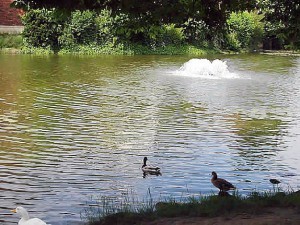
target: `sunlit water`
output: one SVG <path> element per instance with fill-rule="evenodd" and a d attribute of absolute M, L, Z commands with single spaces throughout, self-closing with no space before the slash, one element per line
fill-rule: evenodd
<path fill-rule="evenodd" d="M 140 56 L 106 57 L 84 57 L 54 56 L 48 57 L 13 55 L 0 55 L 0 221 L 1 225 L 15 225 L 20 218 L 8 211 L 18 205 L 26 207 L 32 216 L 40 217 L 52 225 L 79 224 L 85 221 L 80 216 L 93 198 L 105 196 L 121 199 L 129 193 L 142 201 L 150 196 L 157 200 L 173 197 L 179 199 L 193 195 L 218 193 L 210 182 L 211 171 L 217 171 L 220 177 L 227 179 L 237 186 L 239 193 L 246 194 L 254 190 L 273 190 L 269 178 L 276 178 L 282 181 L 281 188 L 285 190 L 298 189 L 300 177 L 300 59 L 296 57 L 286 57 L 255 55 L 213 56 L 208 59 L 193 59 L 186 57 Z M 141 170 L 143 156 L 148 156 L 149 163 L 160 165 L 163 176 L 148 176 L 144 179 Z"/>

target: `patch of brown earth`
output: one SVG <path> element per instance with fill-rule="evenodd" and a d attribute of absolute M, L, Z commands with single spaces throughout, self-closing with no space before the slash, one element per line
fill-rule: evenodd
<path fill-rule="evenodd" d="M 210 218 L 208 217 L 185 217 L 165 218 L 159 219 L 149 222 L 142 222 L 141 225 L 300 225 L 300 210 L 296 208 L 267 208 L 261 214 L 255 215 L 245 213 L 241 214 L 230 215 Z"/>

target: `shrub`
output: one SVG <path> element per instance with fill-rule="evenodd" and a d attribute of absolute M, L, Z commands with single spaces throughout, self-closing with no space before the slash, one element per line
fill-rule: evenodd
<path fill-rule="evenodd" d="M 231 32 L 227 34 L 226 37 L 229 51 L 230 50 L 237 51 L 241 49 L 241 44 L 238 39 L 237 36 L 236 32 Z"/>
<path fill-rule="evenodd" d="M 62 35 L 59 37 L 58 38 L 59 46 L 64 49 L 69 51 L 73 51 L 75 50 L 77 45 L 76 46 L 76 41 L 72 33 L 72 31 L 71 26 L 67 25 L 66 25 L 63 30 Z"/>
<path fill-rule="evenodd" d="M 183 44 L 185 37 L 183 33 L 183 28 L 177 28 L 176 29 L 175 24 L 165 24 L 161 26 L 156 26 L 154 25 L 144 28 L 143 36 L 145 37 L 145 43 L 149 46 L 153 48 L 160 47 L 164 47 L 170 45 L 178 45 Z"/>
<path fill-rule="evenodd" d="M 185 38 L 183 31 L 183 28 L 177 28 L 176 29 L 175 24 L 164 24 L 162 30 L 162 38 L 161 42 L 164 42 L 164 44 L 169 45 L 177 45 L 182 44 Z"/>
<path fill-rule="evenodd" d="M 133 28 L 132 28 L 134 25 L 133 21 L 131 22 L 128 15 L 123 13 L 120 13 L 116 15 L 112 15 L 112 14 L 111 10 L 105 9 L 101 11 L 100 11 L 95 20 L 96 25 L 97 29 L 97 40 L 98 44 L 105 44 L 110 43 L 116 44 L 117 42 L 130 40 L 135 32 L 133 32 Z"/>
<path fill-rule="evenodd" d="M 97 42 L 97 34 L 96 13 L 88 10 L 82 11 L 77 10 L 72 12 L 68 20 L 65 21 L 65 25 L 62 34 L 59 38 L 59 43 L 60 47 L 64 49 L 64 51 L 68 51 L 70 52 L 79 50 L 79 45 L 89 45 Z"/>
<path fill-rule="evenodd" d="M 95 41 L 96 40 L 97 32 L 95 20 L 96 16 L 95 12 L 89 10 L 81 11 L 77 10 L 73 12 L 72 11 L 70 24 L 68 25 L 71 27 L 66 30 L 72 34 L 74 38 L 76 43 L 83 44 L 88 44 Z"/>
<path fill-rule="evenodd" d="M 183 24 L 183 31 L 187 41 L 190 43 L 195 44 L 200 46 L 204 46 L 207 45 L 207 35 L 209 31 L 208 27 L 205 22 L 201 20 L 197 20 L 190 18 Z"/>
<path fill-rule="evenodd" d="M 0 34 L 0 49 L 3 48 L 17 48 L 17 49 L 21 47 L 23 42 L 21 35 L 7 34 Z"/>
<path fill-rule="evenodd" d="M 233 12 L 227 21 L 229 32 L 227 36 L 228 48 L 235 50 L 240 44 L 240 48 L 248 48 L 252 49 L 257 48 L 260 43 L 261 43 L 264 32 L 264 24 L 260 21 L 263 19 L 263 15 L 259 15 L 254 12 L 241 12 L 237 13 Z"/>
<path fill-rule="evenodd" d="M 58 49 L 58 38 L 62 32 L 62 28 L 63 14 L 55 9 L 36 9 L 34 10 L 30 10 L 25 13 L 22 17 L 22 21 L 24 25 L 24 29 L 23 34 L 25 44 L 34 47 L 42 47 L 46 48 L 49 47 L 52 49 Z"/>
<path fill-rule="evenodd" d="M 113 17 L 113 25 L 111 30 L 113 34 L 114 38 L 118 38 L 121 41 L 125 41 L 132 40 L 135 34 L 139 32 L 138 30 L 138 26 L 139 22 L 137 18 L 136 20 L 128 17 L 130 16 L 128 15 L 123 13 L 119 13 Z"/>
<path fill-rule="evenodd" d="M 97 30 L 97 42 L 100 44 L 104 44 L 112 41 L 115 34 L 114 23 L 114 18 L 113 18 L 110 10 L 104 9 L 99 13 L 95 19 L 95 22 Z"/>

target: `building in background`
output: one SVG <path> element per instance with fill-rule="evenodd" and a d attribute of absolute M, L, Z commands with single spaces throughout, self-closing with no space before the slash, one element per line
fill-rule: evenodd
<path fill-rule="evenodd" d="M 21 21 L 20 16 L 22 13 L 22 11 L 18 9 L 12 8 L 11 9 L 10 4 L 14 1 L 12 0 L 0 0 L 0 33 L 18 33 L 22 32 L 23 28 Z"/>

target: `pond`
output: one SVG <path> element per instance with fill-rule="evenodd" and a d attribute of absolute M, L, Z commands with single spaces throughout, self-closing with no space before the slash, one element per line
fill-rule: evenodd
<path fill-rule="evenodd" d="M 185 64 L 193 57 L 183 56 L 53 56 L 0 55 L 0 200 L 0 223 L 4 225 L 16 224 L 20 217 L 9 212 L 19 204 L 26 207 L 32 216 L 41 218 L 52 225 L 81 224 L 84 210 L 95 198 L 113 197 L 117 200 L 132 195 L 141 200 L 151 197 L 156 200 L 172 198 L 181 199 L 185 197 L 219 193 L 210 181 L 212 171 L 233 183 L 243 195 L 256 190 L 260 191 L 273 190 L 269 178 L 280 179 L 282 190 L 298 190 L 300 177 L 300 57 L 252 54 L 238 55 L 215 55 L 207 57 L 210 61 L 217 59 L 222 61 L 220 71 L 226 60 L 228 71 L 224 74 L 206 74 L 199 72 L 200 60 L 192 65 Z M 162 176 L 143 176 L 141 169 L 144 155 L 148 157 L 150 164 L 158 164 L 161 168 Z"/>

